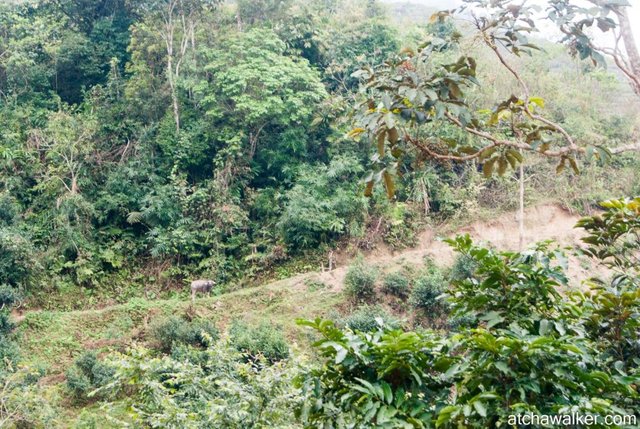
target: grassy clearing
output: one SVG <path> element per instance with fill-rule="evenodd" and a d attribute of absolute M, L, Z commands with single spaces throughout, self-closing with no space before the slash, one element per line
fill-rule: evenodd
<path fill-rule="evenodd" d="M 81 352 L 88 350 L 96 350 L 100 353 L 125 349 L 133 343 L 145 343 L 148 326 L 156 320 L 172 315 L 184 315 L 188 317 L 202 317 L 214 320 L 220 329 L 225 329 L 231 321 L 237 318 L 251 324 L 265 322 L 281 326 L 294 348 L 305 349 L 308 339 L 304 331 L 295 324 L 295 318 L 325 315 L 330 309 L 345 301 L 343 295 L 338 288 L 319 287 L 309 280 L 313 275 L 301 275 L 260 287 L 244 289 L 218 296 L 198 298 L 193 306 L 190 301 L 182 299 L 154 300 L 135 298 L 126 303 L 101 309 L 68 312 L 42 311 L 27 313 L 18 328 L 21 348 L 25 365 L 43 365 L 51 378 L 62 373 Z"/>
<path fill-rule="evenodd" d="M 326 315 L 346 301 L 340 287 L 332 287 L 318 280 L 315 273 L 308 273 L 255 288 L 247 288 L 213 297 L 199 297 L 193 307 L 188 299 L 174 298 L 165 300 L 134 298 L 125 303 L 103 308 L 78 311 L 43 311 L 27 312 L 17 328 L 23 361 L 22 365 L 46 369 L 46 375 L 40 382 L 39 394 L 46 398 L 58 411 L 59 427 L 89 427 L 112 428 L 122 427 L 120 423 L 109 420 L 107 414 L 121 418 L 126 418 L 126 412 L 117 405 L 108 413 L 97 403 L 81 404 L 74 403 L 66 393 L 64 372 L 80 354 L 88 350 L 97 350 L 101 355 L 116 351 L 123 351 L 136 344 L 146 344 L 149 340 L 149 327 L 157 320 L 173 315 L 207 318 L 214 321 L 220 330 L 225 330 L 234 319 L 240 319 L 249 324 L 271 323 L 282 328 L 294 353 L 305 354 L 312 339 L 306 329 L 298 327 L 295 323 L 296 318 L 309 318 Z"/>
<path fill-rule="evenodd" d="M 354 309 L 341 290 L 351 254 L 347 252 L 340 257 L 340 265 L 331 272 L 316 272 L 310 271 L 319 264 L 305 266 L 310 272 L 257 287 L 244 288 L 210 297 L 199 297 L 193 306 L 182 288 L 181 295 L 160 299 L 156 297 L 129 297 L 127 302 L 105 307 L 72 311 L 27 311 L 17 328 L 24 365 L 46 369 L 46 375 L 40 382 L 40 393 L 59 410 L 61 421 L 70 422 L 60 427 L 122 427 L 106 421 L 106 411 L 101 409 L 97 403 L 75 404 L 66 392 L 64 372 L 80 354 L 88 350 L 97 350 L 102 356 L 114 351 L 125 351 L 136 344 L 150 345 L 151 337 L 149 328 L 158 320 L 171 316 L 182 316 L 188 318 L 204 318 L 212 320 L 222 332 L 236 319 L 256 326 L 264 322 L 279 326 L 284 332 L 294 354 L 307 354 L 313 337 L 311 333 L 295 324 L 296 318 L 333 317 L 347 314 Z M 455 257 L 448 245 L 434 239 L 438 236 L 453 236 L 457 227 L 448 223 L 424 232 L 418 247 L 397 252 L 382 247 L 366 255 L 366 262 L 379 270 L 381 279 L 383 274 L 396 271 L 403 267 L 412 271 L 433 263 L 443 268 L 451 265 Z M 562 233 L 557 238 L 568 244 L 575 240 L 572 228 L 576 217 L 555 206 L 533 207 L 529 212 L 531 219 L 529 234 L 534 238 L 545 237 L 555 228 Z M 465 230 L 480 240 L 500 240 L 495 244 L 502 248 L 512 247 L 517 240 L 513 213 L 499 216 L 494 212 L 489 221 L 466 222 Z M 403 320 L 407 318 L 407 302 L 379 294 L 376 302 L 396 318 Z M 110 410 L 111 415 L 126 415 L 125 410 Z M 291 275 L 295 270 L 287 270 L 281 275 Z"/>
<path fill-rule="evenodd" d="M 293 347 L 304 350 L 309 342 L 305 331 L 295 326 L 295 319 L 327 315 L 346 302 L 341 290 L 347 266 L 341 266 L 330 273 L 308 272 L 258 287 L 244 288 L 212 297 L 199 297 L 194 306 L 184 294 L 165 299 L 132 297 L 127 302 L 98 309 L 89 309 L 74 311 L 28 311 L 17 328 L 23 357 L 26 364 L 44 366 L 50 376 L 60 375 L 81 352 L 94 349 L 101 353 L 125 349 L 133 343 L 146 343 L 148 327 L 155 321 L 171 315 L 182 315 L 188 318 L 202 317 L 214 321 L 222 331 L 236 318 L 251 324 L 266 322 L 281 326 Z M 385 251 L 374 252 L 367 256 L 367 261 L 386 272 L 404 265 L 421 265 L 427 256 L 439 265 L 448 266 L 453 262 L 454 255 L 446 244 L 434 240 L 435 236 L 454 236 L 455 224 L 439 225 L 429 236 L 422 237 L 421 247 L 393 254 Z M 564 245 L 576 240 L 573 228 L 575 217 L 557 208 L 544 206 L 531 208 L 527 213 L 527 230 L 532 239 L 550 236 L 552 227 L 558 230 L 554 232 Z M 477 221 L 464 227 L 479 240 L 495 241 L 500 248 L 511 248 L 517 241 L 517 234 L 511 233 L 517 226 L 512 214 L 498 216 L 495 212 L 489 222 Z M 575 278 L 583 278 L 588 269 L 574 264 L 581 272 L 576 274 Z"/>

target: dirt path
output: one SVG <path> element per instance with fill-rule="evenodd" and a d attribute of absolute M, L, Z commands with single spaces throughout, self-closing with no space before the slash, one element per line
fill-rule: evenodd
<path fill-rule="evenodd" d="M 23 314 L 14 314 L 20 333 L 20 346 L 30 363 L 46 363 L 52 376 L 61 373 L 80 352 L 90 349 L 104 353 L 125 348 L 147 340 L 147 328 L 156 321 L 171 315 L 181 314 L 208 318 L 222 329 L 237 318 L 255 324 L 266 322 L 282 326 L 292 344 L 303 344 L 309 340 L 295 323 L 296 318 L 326 317 L 346 302 L 342 292 L 344 280 L 351 258 L 342 257 L 337 268 L 329 272 L 309 272 L 259 286 L 241 289 L 209 298 L 199 297 L 194 305 L 187 299 L 155 299 L 135 298 L 125 303 L 100 308 L 75 311 L 29 311 Z M 382 247 L 364 255 L 366 262 L 385 272 L 396 270 L 405 265 L 422 265 L 426 256 L 445 268 L 455 261 L 454 251 L 439 239 L 453 236 L 457 233 L 469 233 L 476 241 L 483 241 L 501 249 L 516 250 L 519 241 L 516 217 L 512 212 L 488 221 L 476 221 L 462 228 L 444 227 L 422 231 L 416 248 L 395 251 Z M 573 227 L 579 218 L 554 205 L 541 205 L 527 210 L 526 243 L 552 238 L 562 245 L 576 245 L 582 233 Z M 569 275 L 575 285 L 595 272 L 572 256 L 569 261 Z"/>
<path fill-rule="evenodd" d="M 427 256 L 443 267 L 451 266 L 455 259 L 455 253 L 440 239 L 466 233 L 468 233 L 475 241 L 484 242 L 502 250 L 517 250 L 519 240 L 516 212 L 500 214 L 495 219 L 484 221 L 477 221 L 456 230 L 446 225 L 436 229 L 431 227 L 419 234 L 418 245 L 414 248 L 395 251 L 383 246 L 364 254 L 366 262 L 385 271 L 390 271 L 406 264 L 411 265 L 422 264 Z M 582 232 L 574 227 L 579 217 L 556 205 L 547 204 L 528 208 L 525 213 L 526 245 L 543 240 L 554 240 L 565 246 L 578 245 Z M 285 288 L 292 288 L 298 290 L 306 290 L 308 280 L 313 279 L 323 283 L 334 292 L 341 291 L 346 271 L 352 258 L 343 258 L 336 269 L 329 272 L 312 272 L 296 275 L 287 279 L 266 284 L 258 287 L 273 291 Z M 579 285 L 580 281 L 594 274 L 590 266 L 570 256 L 569 273 L 575 285 Z M 27 313 L 14 312 L 14 320 L 21 322 L 26 314 L 39 311 L 35 310 Z M 100 310 L 109 310 L 109 306 Z M 87 313 L 95 310 L 86 310 Z M 83 311 L 77 311 L 78 315 Z"/>
<path fill-rule="evenodd" d="M 455 231 L 450 230 L 446 225 L 438 229 L 431 228 L 420 233 L 417 247 L 394 252 L 384 246 L 364 255 L 367 262 L 389 271 L 404 264 L 416 265 L 422 263 L 427 256 L 443 267 L 451 266 L 455 259 L 455 254 L 448 244 L 444 243 L 441 239 L 467 233 L 476 241 L 489 244 L 500 250 L 518 250 L 519 241 L 517 213 L 513 212 L 500 215 L 494 219 L 486 221 L 477 221 Z M 581 218 L 556 205 L 546 204 L 529 208 L 525 212 L 525 245 L 544 240 L 553 240 L 563 246 L 577 246 L 583 234 L 581 230 L 575 228 L 575 224 Z M 589 266 L 570 255 L 569 262 L 569 274 L 576 286 L 580 281 L 594 274 Z M 318 279 L 336 289 L 341 288 L 347 268 L 348 263 L 344 263 L 333 271 L 317 274 Z"/>

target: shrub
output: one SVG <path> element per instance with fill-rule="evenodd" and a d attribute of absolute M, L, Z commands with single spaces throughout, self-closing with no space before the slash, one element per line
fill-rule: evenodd
<path fill-rule="evenodd" d="M 115 370 L 111 367 L 98 359 L 97 353 L 93 351 L 89 351 L 84 353 L 76 359 L 72 367 L 67 370 L 66 374 L 67 388 L 73 397 L 77 400 L 87 399 L 88 394 L 111 381 L 115 374 Z"/>
<path fill-rule="evenodd" d="M 637 256 L 640 252 L 640 198 L 603 201 L 599 204 L 606 212 L 592 217 L 584 217 L 576 224 L 589 234 L 582 240 L 587 245 L 580 250 L 594 261 L 607 267 L 613 273 L 608 280 L 592 279 L 587 283 L 592 288 L 586 300 L 582 300 L 578 293 L 573 299 L 585 312 L 586 326 L 593 341 L 597 343 L 602 353 L 599 358 L 614 371 L 625 367 L 630 371 L 640 375 L 640 322 L 637 316 L 640 312 L 640 267 Z"/>
<path fill-rule="evenodd" d="M 352 228 L 363 224 L 363 215 L 366 211 L 367 203 L 366 197 L 357 193 L 358 177 L 364 172 L 356 156 L 336 156 L 328 165 L 305 165 L 301 167 L 294 186 L 286 192 L 286 204 L 277 225 L 284 242 L 291 248 L 310 248 L 328 240 L 349 233 Z"/>
<path fill-rule="evenodd" d="M 0 426 L 17 429 L 61 427 L 61 421 L 55 417 L 60 417 L 59 409 L 52 406 L 52 402 L 47 395 L 43 395 L 43 388 L 36 383 L 45 373 L 44 369 L 40 367 L 21 366 L 10 371 L 0 373 L 0 381 L 2 385 L 2 395 L 0 395 Z"/>
<path fill-rule="evenodd" d="M 29 240 L 20 233 L 13 229 L 0 227 L 0 284 L 6 283 L 12 286 L 16 286 L 22 284 L 33 274 L 34 268 L 38 265 L 34 260 L 34 250 Z"/>
<path fill-rule="evenodd" d="M 108 382 L 113 375 L 113 370 L 107 365 L 99 361 L 96 352 L 86 352 L 78 358 L 75 362 L 76 367 L 82 371 L 83 373 L 87 375 L 91 383 L 96 386 L 100 386 Z"/>
<path fill-rule="evenodd" d="M 452 331 L 460 331 L 467 328 L 472 328 L 477 326 L 477 322 L 474 317 L 466 315 L 454 315 L 448 318 L 447 324 L 447 328 Z"/>
<path fill-rule="evenodd" d="M 192 346 L 179 343 L 174 343 L 174 345 L 170 352 L 168 356 L 172 359 L 177 361 L 184 362 L 189 361 L 190 364 L 198 365 L 202 366 L 206 365 L 207 355 L 207 348 L 196 348 Z"/>
<path fill-rule="evenodd" d="M 431 313 L 442 311 L 443 303 L 438 298 L 444 292 L 443 285 L 445 284 L 445 280 L 441 272 L 437 269 L 431 269 L 416 279 L 415 285 L 411 293 L 410 301 L 411 305 L 418 309 Z"/>
<path fill-rule="evenodd" d="M 150 327 L 150 337 L 156 342 L 155 347 L 161 351 L 167 353 L 171 351 L 175 343 L 179 341 L 187 323 L 186 321 L 177 317 L 172 317 L 154 324 Z"/>
<path fill-rule="evenodd" d="M 17 344 L 12 340 L 4 335 L 0 334 L 0 369 L 4 369 L 8 364 L 13 364 L 19 360 L 19 348 Z"/>
<path fill-rule="evenodd" d="M 190 322 L 178 317 L 171 317 L 156 324 L 151 327 L 151 336 L 157 344 L 157 348 L 161 351 L 167 353 L 171 352 L 174 346 L 181 344 L 197 347 L 205 347 L 209 344 L 205 336 L 209 337 L 213 340 L 217 340 L 219 336 L 219 332 L 213 323 L 207 320 L 199 319 Z"/>
<path fill-rule="evenodd" d="M 15 324 L 10 320 L 10 316 L 8 312 L 9 311 L 4 310 L 0 312 L 0 335 L 4 337 L 6 335 L 7 335 L 12 332 L 15 327 Z"/>
<path fill-rule="evenodd" d="M 76 420 L 73 427 L 76 429 L 98 429 L 100 426 L 100 418 L 95 414 L 85 409 L 83 409 Z"/>
<path fill-rule="evenodd" d="M 336 321 L 337 326 L 344 328 L 349 328 L 354 331 L 369 332 L 376 331 L 380 327 L 379 320 L 386 328 L 399 328 L 401 324 L 399 321 L 382 308 L 379 306 L 375 306 L 363 305 L 347 316 Z"/>
<path fill-rule="evenodd" d="M 261 356 L 271 363 L 285 359 L 289 357 L 289 348 L 286 340 L 281 331 L 270 325 L 265 323 L 255 327 L 237 321 L 232 324 L 229 333 L 231 338 L 230 341 L 235 348 L 245 354 L 249 361 L 257 361 Z"/>
<path fill-rule="evenodd" d="M 17 219 L 20 212 L 20 209 L 17 203 L 16 199 L 6 192 L 0 193 L 0 226 L 6 226 L 14 224 L 15 220 Z"/>
<path fill-rule="evenodd" d="M 14 288 L 3 283 L 0 287 L 0 370 L 10 366 L 19 360 L 19 349 L 17 345 L 14 341 L 12 333 L 15 327 L 15 325 L 10 318 L 10 314 L 11 308 L 17 299 L 17 294 Z"/>
<path fill-rule="evenodd" d="M 355 263 L 350 266 L 345 277 L 346 292 L 351 298 L 357 301 L 367 301 L 371 299 L 375 296 L 375 284 L 377 277 L 377 271 L 375 268 L 366 266 L 360 257 Z"/>
<path fill-rule="evenodd" d="M 0 308 L 4 308 L 12 306 L 18 299 L 18 294 L 16 290 L 12 286 L 3 283 L 0 287 Z"/>
<path fill-rule="evenodd" d="M 109 390 L 109 396 L 118 398 L 117 402 L 106 405 L 106 412 L 121 421 L 125 418 L 136 423 L 136 427 L 193 428 L 299 428 L 295 411 L 301 408 L 302 393 L 299 383 L 301 369 L 292 359 L 261 367 L 257 370 L 253 363 L 242 362 L 240 353 L 223 339 L 202 350 L 185 347 L 184 352 L 195 356 L 184 355 L 180 360 L 170 356 L 156 357 L 148 350 L 136 347 L 113 362 L 119 368 L 116 380 L 104 388 Z"/>
<path fill-rule="evenodd" d="M 88 376 L 75 366 L 73 366 L 67 370 L 65 375 L 67 388 L 76 401 L 85 398 L 87 394 L 91 391 L 91 383 Z"/>
<path fill-rule="evenodd" d="M 45 376 L 47 372 L 45 364 L 36 364 L 32 367 L 27 366 L 23 366 L 19 369 L 22 373 L 21 385 L 26 386 L 34 385 Z"/>
<path fill-rule="evenodd" d="M 383 280 L 383 284 L 382 288 L 383 292 L 392 295 L 396 296 L 400 298 L 405 298 L 408 296 L 410 283 L 409 279 L 404 273 L 400 272 L 394 272 L 386 275 Z"/>
<path fill-rule="evenodd" d="M 456 427 L 481 428 L 505 426 L 508 416 L 529 413 L 591 414 L 600 421 L 608 414 L 637 415 L 639 394 L 637 384 L 638 367 L 637 352 L 627 362 L 622 361 L 629 337 L 637 342 L 637 320 L 628 316 L 638 312 L 638 284 L 632 262 L 600 250 L 610 244 L 629 243 L 629 227 L 635 220 L 640 228 L 640 199 L 631 207 L 636 213 L 618 213 L 610 218 L 606 215 L 585 221 L 582 226 L 591 228 L 590 247 L 583 251 L 614 258 L 610 263 L 624 269 L 625 277 L 615 277 L 616 288 L 629 288 L 621 303 L 601 285 L 589 295 L 582 293 L 567 297 L 558 290 L 567 283 L 560 250 L 544 242 L 523 252 L 499 252 L 473 245 L 468 235 L 447 241 L 458 251 L 475 259 L 478 269 L 475 278 L 453 282 L 450 287 L 449 302 L 459 322 L 476 327 L 451 334 L 425 329 L 410 331 L 384 329 L 375 333 L 341 331 L 329 320 L 302 321 L 298 323 L 313 328 L 321 338 L 314 344 L 323 360 L 308 376 L 304 384 L 307 401 L 303 423 L 305 427 L 380 427 L 380 415 L 384 417 L 384 427 Z M 441 273 L 432 269 L 419 279 L 414 301 L 422 308 L 432 308 L 443 281 Z M 617 329 L 618 337 L 601 340 L 610 325 Z M 628 306 L 622 319 L 617 313 L 621 304 Z M 597 307 L 601 301 L 607 308 Z"/>
<path fill-rule="evenodd" d="M 477 262 L 473 258 L 468 255 L 464 254 L 459 254 L 456 258 L 451 268 L 450 278 L 454 281 L 464 280 L 472 277 L 477 269 Z"/>
<path fill-rule="evenodd" d="M 185 343 L 202 347 L 207 346 L 209 341 L 219 339 L 219 331 L 211 321 L 207 320 L 197 320 L 192 322 L 191 322 L 189 330 L 185 333 L 184 339 Z"/>
<path fill-rule="evenodd" d="M 386 223 L 386 227 L 383 233 L 383 239 L 392 249 L 400 249 L 415 246 L 417 242 L 416 230 L 418 225 L 415 212 L 406 204 L 397 202 L 387 205 L 384 215 Z"/>

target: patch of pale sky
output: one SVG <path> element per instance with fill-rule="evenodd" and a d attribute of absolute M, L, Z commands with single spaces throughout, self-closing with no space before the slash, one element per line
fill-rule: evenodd
<path fill-rule="evenodd" d="M 449 9 L 454 8 L 462 4 L 462 0 L 383 0 L 383 2 L 388 3 L 400 4 L 405 3 L 421 4 L 434 9 Z M 627 0 L 631 6 L 629 10 L 630 14 L 630 20 L 634 31 L 634 35 L 637 45 L 640 46 L 640 0 Z M 556 40 L 560 37 L 560 33 L 550 24 L 540 21 L 540 31 L 539 35 L 544 38 L 551 40 Z M 613 42 L 613 37 L 598 30 L 591 34 L 600 45 L 612 46 Z M 529 0 L 528 4 L 544 4 L 544 0 Z M 585 0 L 578 0 L 584 2 Z"/>

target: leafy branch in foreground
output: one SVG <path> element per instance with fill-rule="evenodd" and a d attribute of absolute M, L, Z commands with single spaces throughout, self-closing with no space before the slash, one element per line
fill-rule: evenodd
<path fill-rule="evenodd" d="M 588 233 L 583 239 L 586 246 L 580 250 L 591 258 L 599 262 L 611 270 L 612 276 L 607 280 L 592 278 L 587 283 L 590 288 L 586 307 L 589 330 L 594 340 L 598 341 L 603 353 L 603 361 L 616 371 L 630 371 L 640 374 L 640 306 L 640 198 L 621 200 L 610 200 L 601 203 L 605 213 L 583 218 L 576 224 Z"/>
<path fill-rule="evenodd" d="M 455 313 L 473 317 L 472 327 L 444 334 L 429 330 L 409 332 L 387 327 L 381 322 L 378 331 L 366 333 L 337 329 L 332 322 L 318 319 L 298 322 L 316 331 L 321 337 L 315 345 L 324 358 L 323 366 L 309 373 L 305 386 L 306 400 L 302 415 L 308 427 L 378 427 L 382 428 L 471 427 L 508 427 L 508 416 L 526 413 L 564 415 L 573 413 L 595 415 L 601 427 L 605 427 L 603 416 L 638 414 L 640 372 L 636 352 L 638 333 L 637 314 L 640 303 L 636 275 L 622 297 L 609 288 L 595 288 L 587 294 L 562 290 L 567 281 L 564 256 L 560 250 L 544 242 L 525 252 L 498 252 L 473 244 L 467 235 L 448 241 L 457 251 L 474 262 L 476 269 L 471 277 L 454 281 L 446 294 Z M 600 233 L 614 236 L 639 230 L 637 202 L 613 201 L 606 203 L 608 224 L 598 223 Z M 626 231 L 609 218 L 626 218 Z M 587 217 L 579 224 L 586 227 L 591 221 Z M 589 226 L 592 235 L 597 233 Z"/>
<path fill-rule="evenodd" d="M 144 427 L 173 428 L 210 428 L 297 427 L 292 410 L 296 408 L 301 399 L 300 390 L 294 386 L 294 380 L 300 372 L 293 363 L 284 361 L 270 365 L 265 361 L 242 362 L 243 355 L 232 347 L 225 339 L 211 345 L 203 351 L 190 347 L 181 347 L 173 351 L 171 356 L 155 357 L 148 349 L 136 348 L 126 355 L 114 355 L 106 362 L 116 371 L 112 381 L 95 392 L 105 396 L 121 398 L 129 411 L 129 416 L 142 423 Z M 122 403 L 114 402 L 103 405 L 108 410 L 118 409 Z M 113 419 L 122 418 L 117 412 L 109 412 Z M 116 420 L 119 427 L 127 422 Z"/>
<path fill-rule="evenodd" d="M 435 37 L 420 46 L 416 53 L 406 48 L 402 54 L 375 68 L 367 67 L 354 74 L 364 82 L 361 91 L 363 100 L 357 107 L 356 121 L 360 124 L 348 134 L 353 137 L 363 133 L 373 137 L 377 144 L 377 152 L 372 156 L 373 170 L 367 178 L 367 194 L 371 194 L 374 184 L 383 181 L 390 197 L 395 193 L 393 175 L 401 159 L 410 151 L 415 151 L 424 158 L 445 161 L 466 161 L 477 160 L 483 164 L 483 172 L 488 178 L 495 170 L 502 176 L 509 167 L 514 168 L 523 162 L 523 154 L 528 152 L 559 160 L 557 172 L 569 167 L 578 172 L 577 156 L 584 154 L 606 160 L 613 154 L 638 149 L 635 145 L 607 148 L 593 143 L 581 144 L 559 122 L 544 114 L 545 100 L 532 94 L 527 83 L 508 57 L 529 54 L 540 48 L 529 39 L 538 30 L 534 20 L 541 8 L 504 0 L 489 2 L 482 0 L 468 0 L 460 10 L 440 12 L 433 17 L 443 22 L 453 16 L 470 16 L 474 39 L 490 49 L 500 65 L 512 76 L 519 86 L 519 94 L 513 94 L 505 100 L 498 100 L 493 108 L 477 108 L 465 93 L 481 83 L 477 79 L 476 58 L 464 55 L 452 62 L 445 60 L 451 55 L 439 55 L 451 48 L 451 41 Z M 461 36 L 455 32 L 451 37 L 456 39 Z"/>
<path fill-rule="evenodd" d="M 640 57 L 629 18 L 629 11 L 631 4 L 625 0 L 591 0 L 587 3 L 575 3 L 570 0 L 550 0 L 547 12 L 547 18 L 556 24 L 564 36 L 563 43 L 567 44 L 573 53 L 582 59 L 591 58 L 594 63 L 605 63 L 605 56 L 611 59 L 628 80 L 636 94 L 640 95 Z M 596 27 L 602 32 L 611 34 L 614 41 L 614 47 L 598 45 L 590 35 L 588 31 Z"/>
<path fill-rule="evenodd" d="M 581 250 L 590 257 L 598 259 L 606 266 L 630 281 L 637 279 L 640 274 L 640 198 L 633 199 L 604 201 L 599 205 L 607 211 L 600 214 L 582 218 L 576 226 L 584 229 L 588 234 L 582 241 L 588 245 Z"/>

